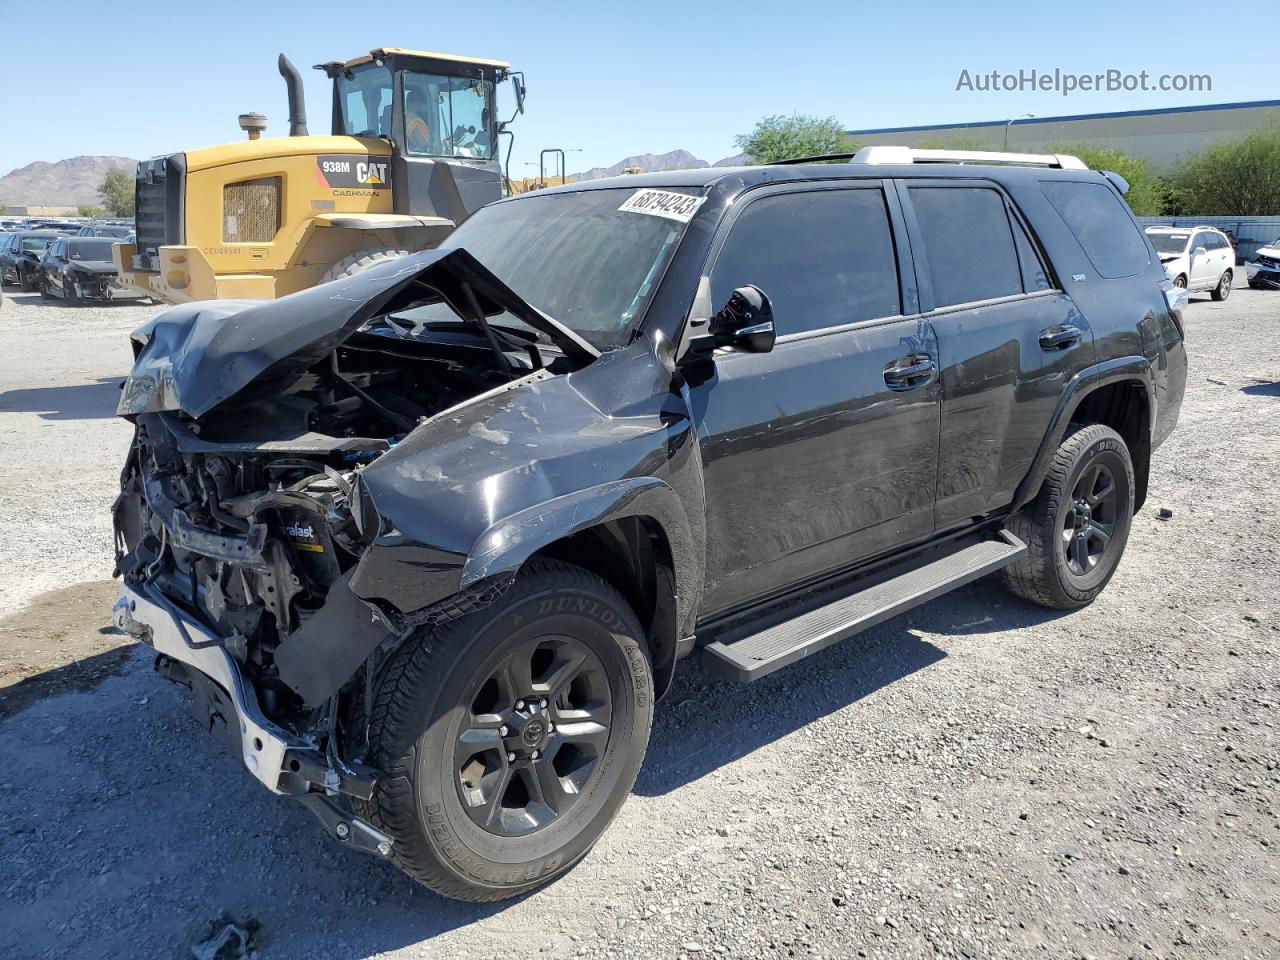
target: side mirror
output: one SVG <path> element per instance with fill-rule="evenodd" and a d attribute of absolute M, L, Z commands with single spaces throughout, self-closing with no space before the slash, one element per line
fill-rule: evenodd
<path fill-rule="evenodd" d="M 724 306 L 708 320 L 700 322 L 705 324 L 705 332 L 697 330 L 698 320 L 691 321 L 695 326 L 687 354 L 692 359 L 710 356 L 716 349 L 723 348 L 753 353 L 768 353 L 775 347 L 776 337 L 771 302 L 761 289 L 752 284 L 735 289 Z M 705 289 L 699 293 L 705 296 Z"/>
<path fill-rule="evenodd" d="M 518 73 L 511 76 L 518 114 L 523 114 L 524 110 L 524 100 L 526 92 L 526 88 L 523 79 L 523 74 Z"/>
<path fill-rule="evenodd" d="M 1206 248 L 1202 246 L 1198 246 L 1193 250 L 1192 257 L 1201 257 L 1206 255 Z"/>

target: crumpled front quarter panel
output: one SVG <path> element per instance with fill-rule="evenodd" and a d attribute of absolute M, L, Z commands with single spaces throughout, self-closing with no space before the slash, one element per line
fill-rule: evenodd
<path fill-rule="evenodd" d="M 485 553 L 485 569 L 495 569 L 493 531 L 507 519 L 588 490 L 635 478 L 655 478 L 671 488 L 677 512 L 689 513 L 688 496 L 697 497 L 697 514 L 701 517 L 701 478 L 688 475 L 697 463 L 687 409 L 645 340 L 625 350 L 607 354 L 576 373 L 518 385 L 445 412 L 424 424 L 361 473 L 361 486 L 382 524 L 378 536 L 363 556 L 351 587 L 362 598 L 387 602 L 402 612 L 414 612 L 459 590 L 468 556 Z M 682 549 L 693 553 L 700 571 L 700 522 L 696 534 L 676 533 Z M 562 516 L 565 536 L 587 519 L 585 506 Z"/>

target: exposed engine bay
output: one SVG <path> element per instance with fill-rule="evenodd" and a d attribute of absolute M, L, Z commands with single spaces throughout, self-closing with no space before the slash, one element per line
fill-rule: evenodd
<path fill-rule="evenodd" d="M 124 472 L 117 516 L 119 572 L 127 582 L 142 580 L 149 595 L 159 594 L 201 616 L 218 635 L 229 637 L 227 647 L 258 687 L 266 714 L 303 722 L 300 699 L 274 675 L 273 650 L 324 604 L 328 590 L 357 561 L 368 541 L 352 515 L 353 488 L 358 472 L 431 416 L 512 379 L 506 374 L 483 366 L 484 353 L 470 348 L 472 366 L 421 348 L 411 357 L 408 343 L 389 351 L 381 345 L 343 345 L 319 369 L 307 372 L 286 392 L 269 400 L 218 409 L 198 422 L 180 413 L 143 414 L 137 420 L 137 433 Z"/>
<path fill-rule="evenodd" d="M 188 305 L 164 312 L 135 337 L 137 362 L 122 396 L 121 411 L 136 427 L 114 510 L 118 574 L 131 601 L 116 619 L 149 643 L 157 630 L 131 616 L 141 605 L 167 613 L 180 634 L 179 655 L 215 645 L 227 654 L 233 684 L 182 666 L 183 656 L 158 658 L 156 667 L 194 690 L 197 716 L 212 727 L 221 722 L 240 751 L 235 716 L 255 711 L 303 748 L 272 789 L 305 794 L 320 780 L 330 787 L 352 781 L 342 792 L 367 793 L 372 779 L 356 775 L 362 752 L 361 726 L 376 668 L 407 630 L 390 605 L 362 599 L 348 588 L 356 567 L 383 526 L 362 481 L 364 470 L 411 435 L 463 404 L 572 370 L 586 351 L 490 277 L 461 250 L 418 255 L 413 269 L 400 265 L 236 312 Z M 424 304 L 448 305 L 456 315 L 406 321 L 402 311 Z M 506 324 L 490 326 L 486 318 L 503 314 Z M 305 761 L 320 750 L 328 762 Z"/>

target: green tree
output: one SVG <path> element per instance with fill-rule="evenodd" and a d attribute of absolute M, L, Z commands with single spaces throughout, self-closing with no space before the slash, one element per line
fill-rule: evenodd
<path fill-rule="evenodd" d="M 134 180 L 122 169 L 113 167 L 107 171 L 103 181 L 98 188 L 98 193 L 102 198 L 107 209 L 113 216 L 122 217 L 133 216 L 135 208 Z"/>
<path fill-rule="evenodd" d="M 106 212 L 104 208 L 100 206 L 88 204 L 80 204 L 77 208 L 77 215 L 81 217 L 90 218 L 99 218 L 104 216 Z"/>
<path fill-rule="evenodd" d="M 1129 183 L 1129 190 L 1125 198 L 1136 216 L 1160 216 L 1168 213 L 1169 195 L 1169 184 L 1153 172 L 1146 160 L 1133 157 L 1118 148 L 1093 146 L 1087 143 L 1060 142 L 1051 144 L 1046 148 L 1049 153 L 1074 155 L 1083 161 L 1090 169 L 1110 171 L 1119 174 Z"/>
<path fill-rule="evenodd" d="M 1178 213 L 1191 216 L 1235 215 L 1240 216 L 1280 216 L 1280 123 L 1241 138 L 1212 145 L 1186 159 L 1175 171 L 1173 178 Z"/>
<path fill-rule="evenodd" d="M 794 114 L 790 116 L 774 115 L 761 119 L 750 133 L 736 136 L 735 145 L 755 164 L 764 164 L 787 159 L 844 152 L 854 149 L 847 142 L 841 125 L 834 116 L 823 118 Z"/>

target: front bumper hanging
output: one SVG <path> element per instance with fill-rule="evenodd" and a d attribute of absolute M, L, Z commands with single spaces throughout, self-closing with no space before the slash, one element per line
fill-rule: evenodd
<path fill-rule="evenodd" d="M 274 794 L 294 796 L 313 812 L 333 838 L 363 852 L 389 857 L 394 842 L 391 837 L 347 811 L 339 799 L 343 794 L 368 799 L 373 789 L 373 776 L 353 777 L 351 769 L 340 773 L 327 763 L 315 743 L 281 729 L 262 714 L 256 695 L 217 636 L 175 608 L 169 609 L 130 586 L 123 585 L 113 610 L 113 622 L 119 629 L 156 650 L 157 654 L 216 684 L 234 717 L 225 717 L 229 728 L 225 737 L 230 747 L 238 739 L 240 759 L 251 774 Z M 164 672 L 175 675 L 172 665 Z"/>

